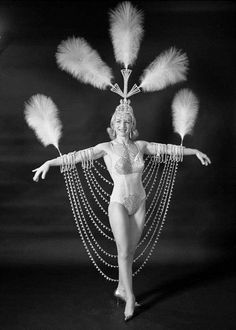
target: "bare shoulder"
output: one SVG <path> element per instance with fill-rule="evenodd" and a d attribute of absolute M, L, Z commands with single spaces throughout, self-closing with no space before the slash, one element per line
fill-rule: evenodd
<path fill-rule="evenodd" d="M 146 150 L 147 142 L 147 141 L 142 140 L 138 140 L 134 142 L 137 144 L 138 144 L 138 146 L 142 153 L 143 152 Z"/>
<path fill-rule="evenodd" d="M 109 152 L 110 148 L 110 140 L 109 142 L 105 142 L 97 144 L 95 147 L 97 150 L 102 151 L 105 153 Z"/>

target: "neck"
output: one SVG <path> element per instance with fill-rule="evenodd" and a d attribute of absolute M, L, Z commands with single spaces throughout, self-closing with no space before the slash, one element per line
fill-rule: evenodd
<path fill-rule="evenodd" d="M 130 140 L 128 136 L 123 137 L 119 136 L 117 136 L 115 140 L 117 142 L 123 144 L 127 144 L 131 141 Z"/>

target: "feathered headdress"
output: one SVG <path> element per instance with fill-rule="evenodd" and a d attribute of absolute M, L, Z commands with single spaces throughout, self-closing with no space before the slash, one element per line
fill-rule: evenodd
<path fill-rule="evenodd" d="M 157 91 L 163 89 L 169 85 L 174 84 L 178 82 L 186 80 L 186 74 L 188 63 L 187 57 L 185 53 L 182 53 L 174 48 L 170 48 L 170 49 L 164 52 L 157 57 L 145 70 L 143 74 L 140 79 L 141 83 L 139 84 L 143 91 Z"/>
<path fill-rule="evenodd" d="M 181 137 L 181 145 L 183 142 L 184 136 L 187 134 L 191 134 L 197 117 L 198 112 L 199 102 L 197 98 L 191 90 L 187 89 L 181 89 L 175 96 L 172 103 L 172 107 L 173 123 L 174 131 L 180 135 Z"/>
<path fill-rule="evenodd" d="M 26 121 L 28 123 L 29 127 L 33 129 L 37 137 L 40 141 L 45 147 L 51 144 L 55 146 L 56 149 L 60 152 L 59 145 L 59 141 L 62 135 L 62 125 L 58 115 L 58 110 L 52 99 L 42 94 L 38 94 L 31 97 L 28 102 L 25 103 L 25 108 L 24 112 Z"/>
<path fill-rule="evenodd" d="M 124 2 L 119 4 L 115 10 L 110 10 L 110 33 L 114 50 L 115 56 L 116 61 L 124 66 L 125 70 L 134 63 L 137 57 L 140 46 L 140 44 L 144 31 L 142 25 L 143 21 L 143 17 L 142 12 L 133 7 L 130 2 Z"/>
<path fill-rule="evenodd" d="M 186 76 L 188 65 L 188 60 L 186 54 L 172 47 L 158 56 L 144 71 L 141 76 L 139 85 L 136 84 L 128 91 L 128 81 L 132 71 L 130 68 L 135 62 L 137 58 L 140 45 L 144 33 L 143 26 L 143 17 L 142 12 L 138 10 L 129 2 L 124 2 L 119 4 L 115 9 L 110 11 L 109 15 L 110 21 L 110 34 L 113 46 L 116 61 L 125 67 L 121 70 L 124 85 L 122 90 L 117 83 L 112 83 L 113 77 L 111 68 L 102 60 L 97 51 L 92 48 L 84 38 L 74 37 L 68 39 L 61 42 L 57 49 L 56 56 L 56 60 L 59 68 L 69 73 L 81 82 L 90 84 L 95 87 L 101 89 L 110 88 L 111 91 L 120 95 L 123 99 L 117 108 L 120 112 L 123 108 L 127 113 L 131 108 L 129 98 L 133 95 L 142 91 L 147 92 L 158 91 L 172 84 L 186 80 Z M 52 144 L 59 150 L 58 143 L 61 136 L 61 130 L 62 126 L 58 117 L 58 111 L 55 105 L 51 99 L 43 95 L 34 95 L 25 106 L 25 118 L 30 127 L 34 129 L 37 136 L 45 146 Z M 173 103 L 174 129 L 181 135 L 182 141 L 185 134 L 189 133 L 195 120 L 197 111 L 197 103 L 192 94 L 183 91 L 177 95 Z"/>
<path fill-rule="evenodd" d="M 102 60 L 96 50 L 92 49 L 85 39 L 81 38 L 76 38 L 74 37 L 62 42 L 58 47 L 56 55 L 57 64 L 62 70 L 66 71 L 82 82 L 85 83 L 89 83 L 95 87 L 102 89 L 104 89 L 109 86 L 112 86 L 111 81 L 113 79 L 111 70 Z"/>
<path fill-rule="evenodd" d="M 179 50 L 171 48 L 158 56 L 144 71 L 141 77 L 139 86 L 136 84 L 128 91 L 128 81 L 132 71 L 128 68 L 136 62 L 140 45 L 144 33 L 143 26 L 143 16 L 142 12 L 138 10 L 129 2 L 122 2 L 113 10 L 109 11 L 110 27 L 110 34 L 113 46 L 116 61 L 125 67 L 121 70 L 124 85 L 122 90 L 118 85 L 111 82 L 113 77 L 110 69 L 101 59 L 97 52 L 91 48 L 83 38 L 71 38 L 61 43 L 58 47 L 56 55 L 57 62 L 60 68 L 68 72 L 82 82 L 89 83 L 95 87 L 103 89 L 111 86 L 111 91 L 117 93 L 125 100 L 135 94 L 141 92 L 158 91 L 172 84 L 186 80 L 186 75 L 188 64 L 187 56 Z"/>

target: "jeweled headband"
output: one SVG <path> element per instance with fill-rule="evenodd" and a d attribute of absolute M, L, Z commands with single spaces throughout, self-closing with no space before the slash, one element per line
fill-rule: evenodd
<path fill-rule="evenodd" d="M 122 114 L 120 115 L 127 114 L 132 114 L 133 116 L 133 109 L 130 105 L 130 100 L 125 99 L 121 99 L 120 102 L 120 103 L 116 108 L 115 110 L 116 114 Z"/>

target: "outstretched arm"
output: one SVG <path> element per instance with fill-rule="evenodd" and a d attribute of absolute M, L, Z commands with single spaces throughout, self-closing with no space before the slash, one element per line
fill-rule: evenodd
<path fill-rule="evenodd" d="M 85 149 L 74 153 L 74 163 L 83 162 L 87 160 L 94 160 L 104 156 L 106 152 L 105 143 L 101 143 L 91 148 Z M 63 156 L 62 156 L 46 161 L 43 165 L 31 171 L 35 173 L 33 179 L 36 182 L 38 182 L 39 178 L 45 179 L 46 175 L 49 170 L 50 166 L 60 166 L 64 165 L 63 160 Z M 85 158 L 87 157 L 88 159 Z"/>
<path fill-rule="evenodd" d="M 157 155 L 161 155 L 166 154 L 170 155 L 174 152 L 182 152 L 184 156 L 187 155 L 194 155 L 201 161 L 202 165 L 206 165 L 211 164 L 211 162 L 208 156 L 200 151 L 196 149 L 187 148 L 175 145 L 155 143 L 153 142 L 140 141 L 142 150 L 144 151 L 142 152 L 146 154 Z"/>
<path fill-rule="evenodd" d="M 184 148 L 184 152 L 183 150 L 184 155 L 194 155 L 201 161 L 202 165 L 206 165 L 206 166 L 212 163 L 211 162 L 211 161 L 207 155 L 196 149 L 186 148 Z"/>

